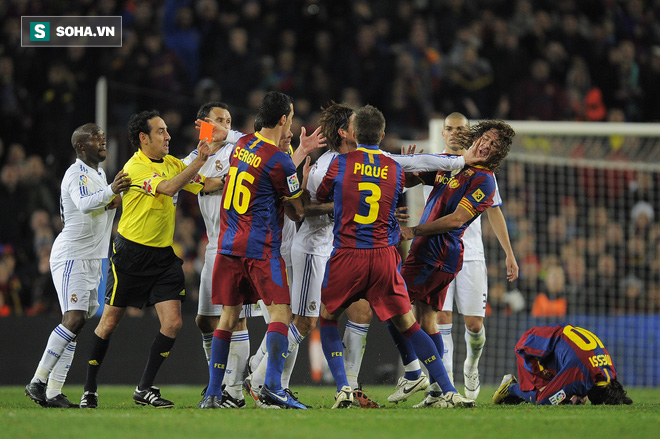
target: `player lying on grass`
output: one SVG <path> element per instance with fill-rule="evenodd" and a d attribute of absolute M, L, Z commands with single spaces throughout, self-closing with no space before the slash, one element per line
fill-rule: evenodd
<path fill-rule="evenodd" d="M 610 355 L 599 338 L 588 330 L 570 325 L 534 327 L 526 331 L 516 345 L 517 366 L 520 382 L 511 374 L 505 375 L 500 386 L 493 396 L 493 404 L 516 404 L 527 402 L 539 405 L 583 404 L 589 399 L 594 405 L 604 404 L 611 405 L 626 404 L 630 406 L 633 402 L 616 378 L 616 370 Z"/>

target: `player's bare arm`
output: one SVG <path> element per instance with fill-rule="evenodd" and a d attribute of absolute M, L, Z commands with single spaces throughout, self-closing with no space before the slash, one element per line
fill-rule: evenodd
<path fill-rule="evenodd" d="M 181 172 L 172 178 L 171 179 L 160 182 L 156 188 L 156 192 L 165 195 L 172 197 L 179 191 L 185 187 L 197 174 L 208 158 L 211 153 L 210 147 L 208 143 L 205 139 L 199 141 L 197 146 L 198 156 Z"/>
<path fill-rule="evenodd" d="M 453 213 L 446 215 L 431 222 L 423 224 L 413 227 L 414 231 L 414 236 L 421 236 L 438 235 L 459 228 L 473 217 L 471 212 L 459 205 Z"/>
<path fill-rule="evenodd" d="M 334 209 L 334 202 L 326 203 L 316 203 L 312 202 L 304 207 L 304 217 L 320 216 L 326 214 L 332 214 Z"/>
<path fill-rule="evenodd" d="M 303 220 L 304 216 L 304 210 L 303 201 L 300 196 L 296 198 L 285 200 L 284 209 L 285 214 L 293 221 L 299 222 Z"/>
<path fill-rule="evenodd" d="M 505 219 L 500 207 L 496 206 L 486 210 L 488 218 L 501 246 L 506 254 L 507 279 L 510 283 L 518 278 L 519 269 L 510 241 Z"/>
<path fill-rule="evenodd" d="M 222 177 L 207 177 L 204 182 L 204 188 L 201 192 L 208 193 L 223 190 L 225 185 L 225 180 L 224 176 Z"/>

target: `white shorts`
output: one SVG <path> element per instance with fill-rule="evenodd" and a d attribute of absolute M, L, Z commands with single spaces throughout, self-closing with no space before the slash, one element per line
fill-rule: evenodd
<path fill-rule="evenodd" d="M 462 269 L 451 283 L 448 288 L 446 297 L 442 311 L 453 311 L 453 301 L 456 302 L 458 312 L 465 316 L 485 317 L 486 304 L 488 288 L 487 279 L 487 270 L 485 261 L 464 261 Z"/>
<path fill-rule="evenodd" d="M 294 269 L 293 272 L 293 280 L 291 286 L 291 310 L 294 315 L 309 317 L 318 317 L 320 313 L 321 297 L 321 290 L 327 262 L 330 257 L 308 254 L 292 249 L 291 256 Z"/>
<path fill-rule="evenodd" d="M 207 245 L 204 264 L 201 272 L 198 302 L 198 315 L 215 317 L 219 317 L 222 312 L 222 305 L 214 305 L 211 301 L 212 275 L 217 251 L 216 247 L 210 248 Z M 256 304 L 248 305 L 244 305 L 239 318 L 262 316 L 263 303 L 260 301 Z"/>
<path fill-rule="evenodd" d="M 94 315 L 99 308 L 98 295 L 98 289 L 102 275 L 102 259 L 92 259 L 90 260 L 71 260 L 56 262 L 50 262 L 51 273 L 54 285 L 58 294 L 59 303 L 63 314 L 68 311 L 77 310 L 86 312 L 88 318 Z"/>

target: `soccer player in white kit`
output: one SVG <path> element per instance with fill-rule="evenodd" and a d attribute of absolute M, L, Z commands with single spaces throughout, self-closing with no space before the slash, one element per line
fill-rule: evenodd
<path fill-rule="evenodd" d="M 110 238 L 114 216 L 122 198 L 116 195 L 129 188 L 131 181 L 122 170 L 117 174 L 112 184 L 108 184 L 104 170 L 97 165 L 107 157 L 105 132 L 93 122 L 77 127 L 71 138 L 77 159 L 66 171 L 61 184 L 61 195 L 60 204 L 63 229 L 54 242 L 50 255 L 50 267 L 59 302 L 63 315 L 62 322 L 51 333 L 41 360 L 31 381 L 26 387 L 25 394 L 43 407 L 78 408 L 78 404 L 73 404 L 61 392 L 75 353 L 76 339 L 86 322 L 99 309 L 98 288 L 102 274 L 102 259 L 108 257 Z"/>

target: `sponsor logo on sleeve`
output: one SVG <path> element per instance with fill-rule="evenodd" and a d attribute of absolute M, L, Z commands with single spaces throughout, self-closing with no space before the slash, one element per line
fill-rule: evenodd
<path fill-rule="evenodd" d="M 299 190 L 300 186 L 298 178 L 296 174 L 295 174 L 288 177 L 287 178 L 288 187 L 290 192 L 293 193 Z"/>
<path fill-rule="evenodd" d="M 562 401 L 566 399 L 566 394 L 564 390 L 560 390 L 560 391 L 550 397 L 549 399 L 552 405 L 557 405 L 561 403 Z"/>
<path fill-rule="evenodd" d="M 479 189 L 477 189 L 472 195 L 473 199 L 477 201 L 477 202 L 481 202 L 485 197 L 485 194 Z"/>

